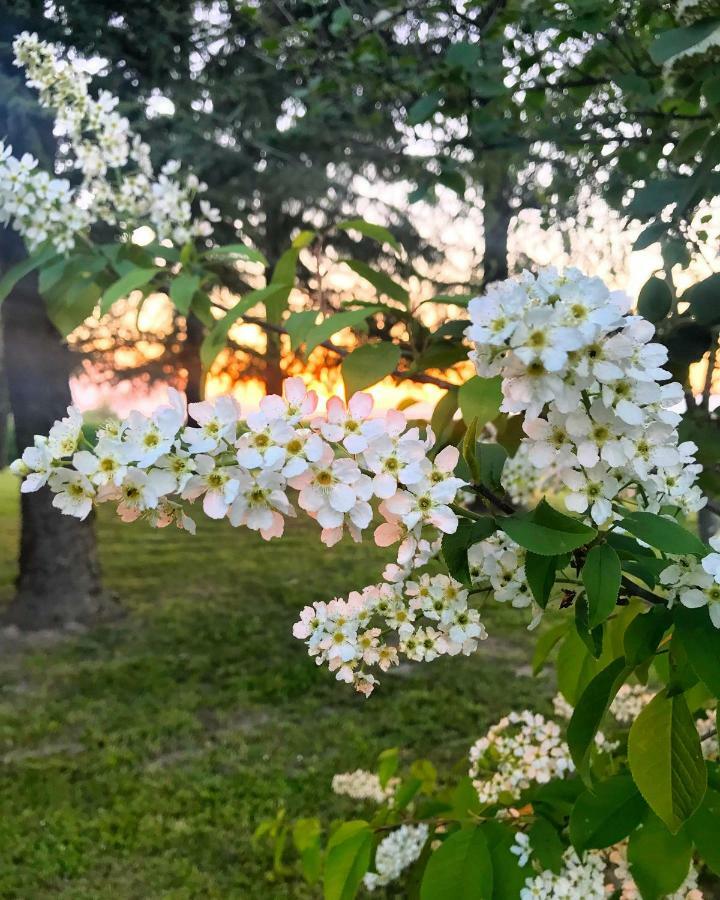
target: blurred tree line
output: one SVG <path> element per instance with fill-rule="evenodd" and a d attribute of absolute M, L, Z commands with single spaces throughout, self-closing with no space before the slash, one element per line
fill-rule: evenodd
<path fill-rule="evenodd" d="M 324 266 L 348 250 L 402 281 L 440 259 L 440 250 L 419 237 L 411 225 L 413 204 L 434 204 L 441 188 L 454 193 L 461 208 L 482 210 L 482 253 L 464 288 L 467 294 L 509 274 L 509 238 L 523 210 L 537 210 L 544 225 L 567 235 L 592 227 L 599 200 L 639 231 L 636 250 L 659 244 L 662 263 L 639 297 L 641 312 L 654 321 L 671 350 L 674 374 L 688 388 L 688 434 L 701 445 L 707 491 L 716 488 L 717 435 L 710 405 L 720 311 L 716 265 L 717 222 L 710 205 L 720 191 L 719 82 L 717 70 L 720 7 L 713 0 L 678 4 L 648 0 L 551 2 L 547 0 L 392 2 L 187 2 L 133 3 L 16 0 L 5 5 L 0 32 L 0 126 L 17 151 L 31 151 L 47 161 L 54 149 L 46 118 L 11 63 L 11 37 L 24 28 L 108 61 L 101 82 L 121 98 L 123 112 L 163 158 L 179 158 L 209 184 L 208 199 L 222 211 L 216 239 L 227 243 L 242 233 L 274 264 L 297 233 L 311 228 L 322 234 L 300 258 L 296 274 L 307 303 L 330 313 L 340 302 L 321 280 Z M 92 617 L 104 607 L 90 522 L 66 540 L 44 496 L 24 497 L 20 582 L 12 615 L 28 626 Z M 47 429 L 68 403 L 67 377 L 80 361 L 55 334 L 30 277 L 8 299 L 3 310 L 6 381 L 20 447 Z M 158 358 L 131 366 L 127 375 L 178 379 L 192 399 L 202 395 L 201 345 L 206 327 L 197 316 L 175 314 Z M 373 199 L 371 215 L 390 227 L 408 252 L 400 257 L 329 228 L 367 203 L 362 183 L 408 186 L 406 204 Z M 267 330 L 262 348 L 237 346 L 224 358 L 233 371 L 258 374 L 273 393 L 282 379 L 283 339 Z M 142 334 L 110 325 L 110 351 L 97 349 L 89 332 L 74 341 L 98 365 L 113 366 L 118 342 L 132 343 Z M 708 355 L 706 385 L 697 404 L 689 390 L 689 366 Z M 7 231 L 0 244 L 3 267 L 22 251 Z M 243 294 L 251 285 L 238 270 L 232 289 Z M 698 282 L 680 292 L 689 266 Z M 63 559 L 63 580 L 57 581 L 57 558 Z"/>

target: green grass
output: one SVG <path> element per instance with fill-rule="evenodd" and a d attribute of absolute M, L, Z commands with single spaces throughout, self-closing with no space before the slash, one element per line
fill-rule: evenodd
<path fill-rule="evenodd" d="M 372 765 L 379 751 L 392 745 L 407 748 L 407 757 L 427 756 L 445 769 L 463 759 L 471 740 L 502 713 L 514 707 L 547 708 L 552 685 L 528 677 L 529 639 L 515 611 L 497 607 L 485 616 L 492 637 L 475 656 L 404 667 L 385 676 L 374 696 L 366 701 L 316 666 L 290 632 L 298 610 L 311 600 L 327 598 L 378 579 L 386 554 L 370 544 L 343 543 L 328 552 L 310 524 L 293 523 L 282 542 L 265 543 L 245 529 L 232 530 L 226 523 L 205 523 L 195 538 L 175 530 L 153 531 L 142 524 L 122 525 L 105 509 L 98 526 L 105 581 L 128 612 L 122 620 L 84 634 L 7 651 L 0 661 L 0 898 L 64 897 L 79 900 L 174 898 L 299 898 L 319 896 L 294 879 L 271 880 L 269 851 L 253 849 L 250 838 L 258 821 L 285 805 L 289 815 L 319 814 L 324 822 L 359 811 L 351 801 L 331 795 L 332 773 Z M 17 530 L 17 494 L 12 478 L 0 475 L 0 601 L 11 596 Z"/>

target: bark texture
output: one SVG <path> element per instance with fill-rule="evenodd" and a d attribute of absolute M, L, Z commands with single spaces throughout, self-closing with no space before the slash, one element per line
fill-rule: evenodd
<path fill-rule="evenodd" d="M 21 495 L 21 532 L 17 592 L 5 614 L 5 620 L 27 629 L 52 628 L 75 622 L 86 622 L 116 611 L 115 605 L 102 590 L 94 527 L 90 519 L 83 522 L 61 514 L 51 506 L 51 492 L 44 490 Z M 54 421 L 65 415 L 71 398 L 68 380 L 73 364 L 72 355 L 47 316 L 34 274 L 20 281 L 3 305 L 4 366 L 18 449 L 31 445 L 35 434 L 47 434 Z M 0 265 L 4 269 L 22 257 L 23 251 L 20 243 L 13 234 L 6 232 L 0 236 Z"/>

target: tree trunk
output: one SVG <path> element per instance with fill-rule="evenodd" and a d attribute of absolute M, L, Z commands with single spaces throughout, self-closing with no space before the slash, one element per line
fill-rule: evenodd
<path fill-rule="evenodd" d="M 8 466 L 10 453 L 9 440 L 10 410 L 3 354 L 2 322 L 0 318 L 0 471 Z"/>
<path fill-rule="evenodd" d="M 494 160 L 483 163 L 482 183 L 483 187 L 483 217 L 484 241 L 482 290 L 494 282 L 506 279 L 508 275 L 508 241 L 509 229 L 513 214 L 510 204 L 512 182 L 507 165 L 503 160 Z"/>
<path fill-rule="evenodd" d="M 204 398 L 204 380 L 200 352 L 201 347 L 205 334 L 205 329 L 201 320 L 191 311 L 186 320 L 186 337 L 183 349 L 183 365 L 187 372 L 187 378 L 185 391 L 188 403 L 201 402 Z"/>
<path fill-rule="evenodd" d="M 114 611 L 116 607 L 102 591 L 94 528 L 90 519 L 83 522 L 61 514 L 51 506 L 52 496 L 46 488 L 34 493 L 22 494 L 19 571 L 16 594 L 7 611 L 6 620 L 28 629 L 59 627 L 76 622 L 85 622 Z M 4 359 L 11 408 L 13 413 L 18 451 L 31 445 L 35 434 L 46 435 L 54 421 L 65 415 L 71 398 L 68 380 L 72 367 L 72 354 L 48 318 L 36 285 L 36 276 L 30 275 L 23 279 L 6 300 L 3 307 Z M 23 256 L 22 246 L 16 236 L 6 231 L 2 238 L 4 267 Z"/>
<path fill-rule="evenodd" d="M 271 394 L 282 395 L 282 386 L 284 378 L 284 374 L 281 368 L 281 351 L 280 336 L 267 331 L 267 339 L 264 370 L 264 382 L 266 394 Z"/>

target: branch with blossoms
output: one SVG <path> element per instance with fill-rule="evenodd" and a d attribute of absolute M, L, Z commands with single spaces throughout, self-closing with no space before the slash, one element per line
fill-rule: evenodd
<path fill-rule="evenodd" d="M 400 660 L 423 661 L 475 653 L 486 634 L 480 610 L 493 601 L 513 606 L 535 627 L 548 617 L 539 638 L 533 668 L 539 672 L 556 649 L 563 699 L 572 707 L 566 746 L 575 772 L 589 788 L 607 775 L 606 755 L 622 766 L 633 796 L 672 838 L 708 801 L 709 766 L 693 718 L 699 703 L 720 695 L 720 540 L 711 541 L 712 551 L 682 524 L 702 506 L 694 444 L 678 438 L 680 386 L 668 383 L 667 350 L 653 340 L 653 325 L 631 312 L 628 298 L 575 271 L 546 270 L 498 284 L 469 304 L 468 342 L 487 416 L 503 436 L 503 416 L 520 422 L 524 436 L 512 460 L 500 444 L 477 440 L 485 421 L 475 417 L 458 446 L 437 441 L 432 428 L 411 423 L 394 409 L 374 417 L 371 395 L 357 392 L 346 405 L 335 396 L 319 416 L 317 397 L 298 379 L 287 380 L 283 397 L 265 397 L 257 411 L 243 416 L 233 398 L 189 405 L 190 425 L 178 393 L 151 417 L 134 412 L 127 420 L 101 428 L 95 446 L 81 446 L 81 418 L 73 409 L 13 465 L 27 492 L 48 485 L 61 512 L 83 518 L 97 502 L 114 502 L 121 519 L 195 529 L 187 507 L 197 501 L 207 516 L 257 530 L 266 540 L 282 537 L 286 518 L 301 510 L 320 525 L 320 539 L 331 547 L 347 533 L 359 542 L 377 513 L 384 520 L 373 530 L 376 544 L 399 549 L 378 583 L 351 592 L 346 599 L 319 600 L 304 608 L 293 630 L 315 660 L 366 697 Z M 600 725 L 624 687 L 650 674 L 659 682 L 657 692 L 631 724 L 622 758 L 600 738 Z M 498 390 L 499 410 L 486 402 Z"/>

